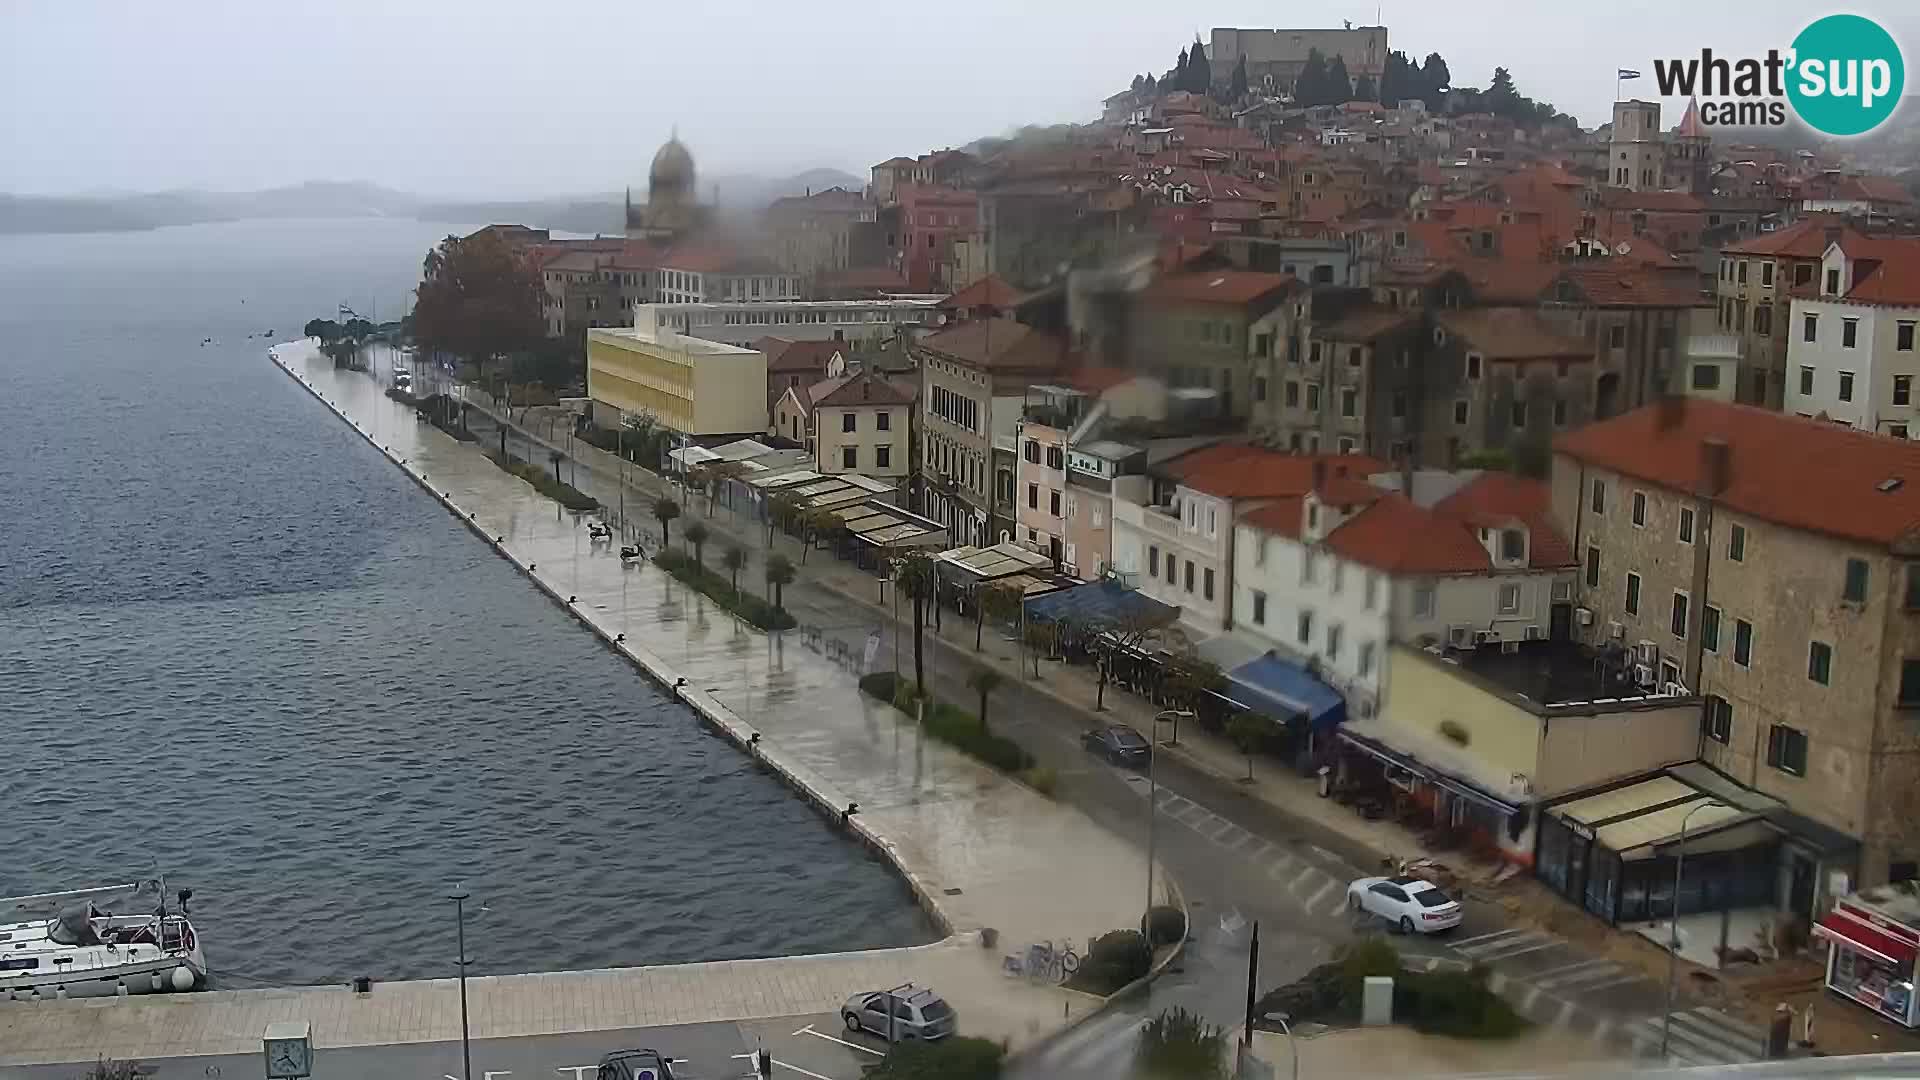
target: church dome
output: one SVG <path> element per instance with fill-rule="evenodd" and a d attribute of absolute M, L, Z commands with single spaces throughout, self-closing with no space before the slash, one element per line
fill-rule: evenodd
<path fill-rule="evenodd" d="M 675 136 L 669 139 L 657 152 L 651 164 L 649 180 L 649 202 L 677 201 L 690 198 L 694 190 L 695 180 L 695 168 L 691 154 Z"/>

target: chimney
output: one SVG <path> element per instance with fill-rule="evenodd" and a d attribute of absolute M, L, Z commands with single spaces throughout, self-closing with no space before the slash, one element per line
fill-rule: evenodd
<path fill-rule="evenodd" d="M 1663 389 L 1654 406 L 1655 410 L 1654 425 L 1656 432 L 1666 432 L 1680 425 L 1684 419 L 1686 407 L 1686 397 Z"/>
<path fill-rule="evenodd" d="M 1700 448 L 1700 464 L 1696 493 L 1706 498 L 1717 498 L 1731 485 L 1731 452 L 1729 444 L 1723 439 L 1716 437 L 1709 437 L 1702 440 Z"/>
<path fill-rule="evenodd" d="M 1401 453 L 1399 462 L 1401 477 L 1401 492 L 1407 499 L 1412 500 L 1414 496 L 1414 467 L 1411 451 Z"/>
<path fill-rule="evenodd" d="M 1326 482 L 1327 467 L 1324 459 L 1315 459 L 1311 465 L 1311 487 L 1314 492 L 1318 492 L 1324 489 Z"/>
<path fill-rule="evenodd" d="M 1839 241 L 1842 234 L 1842 229 L 1838 226 L 1834 225 L 1830 225 L 1823 228 L 1824 245 L 1831 245 Z"/>

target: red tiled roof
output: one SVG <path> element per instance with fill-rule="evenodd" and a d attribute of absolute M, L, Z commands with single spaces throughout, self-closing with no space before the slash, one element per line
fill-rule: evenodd
<path fill-rule="evenodd" d="M 1557 280 L 1569 281 L 1594 305 L 1602 307 L 1694 307 L 1710 304 L 1701 294 L 1697 275 L 1689 268 L 1672 273 L 1643 267 L 1594 265 L 1564 269 Z"/>
<path fill-rule="evenodd" d="M 1298 282 L 1292 275 L 1232 270 L 1209 270 L 1162 274 L 1145 291 L 1149 300 L 1182 303 L 1213 303 L 1233 305 L 1245 305 L 1283 294 Z"/>
<path fill-rule="evenodd" d="M 768 372 L 824 371 L 831 358 L 844 347 L 843 343 L 831 341 L 799 341 L 786 343 L 777 354 L 768 353 Z M 781 339 L 760 339 L 764 341 Z"/>
<path fill-rule="evenodd" d="M 1129 369 L 1106 367 L 1082 367 L 1073 371 L 1058 381 L 1068 387 L 1088 393 L 1097 394 L 1140 377 L 1140 373 Z"/>
<path fill-rule="evenodd" d="M 1304 495 L 1294 495 L 1282 497 L 1245 515 L 1241 520 L 1245 523 L 1272 534 L 1296 539 L 1301 535 L 1304 506 Z"/>
<path fill-rule="evenodd" d="M 1820 258 L 1829 244 L 1828 229 L 1838 229 L 1843 240 L 1848 237 L 1858 238 L 1862 235 L 1843 223 L 1839 218 L 1816 215 L 1803 218 L 1787 228 L 1759 235 L 1753 239 L 1723 248 L 1723 254 L 1736 255 L 1776 255 L 1805 258 Z"/>
<path fill-rule="evenodd" d="M 1285 453 L 1242 444 L 1223 444 L 1200 449 L 1169 462 L 1164 469 L 1188 487 L 1222 498 L 1278 498 L 1290 495 L 1301 495 L 1312 489 L 1314 462 L 1326 464 L 1327 478 L 1330 482 L 1343 470 L 1350 475 L 1365 476 L 1389 469 L 1388 464 L 1364 455 L 1308 455 Z"/>
<path fill-rule="evenodd" d="M 1557 453 L 1679 492 L 1692 492 L 1701 477 L 1702 441 L 1711 437 L 1726 441 L 1730 450 L 1729 483 L 1718 499 L 1733 511 L 1786 526 L 1878 545 L 1888 545 L 1920 528 L 1920 444 L 1748 406 L 1682 398 L 1672 403 L 1651 405 L 1561 436 L 1554 445 Z"/>
<path fill-rule="evenodd" d="M 1398 493 L 1390 493 L 1328 534 L 1324 545 L 1344 558 L 1393 574 L 1451 574 L 1490 570 L 1491 556 L 1465 521 L 1443 519 Z"/>
<path fill-rule="evenodd" d="M 1023 294 L 995 275 L 989 274 L 940 301 L 935 307 L 946 310 L 969 309 L 985 306 L 997 309 L 1004 309 L 1015 305 Z"/>
<path fill-rule="evenodd" d="M 848 407 L 910 404 L 915 396 L 903 387 L 870 371 L 839 381 L 836 385 L 814 394 L 813 407 Z"/>
<path fill-rule="evenodd" d="M 1410 309 L 1363 308 L 1349 311 L 1335 322 L 1313 326 L 1313 336 L 1320 339 L 1347 342 L 1370 342 L 1383 335 L 1405 327 L 1418 320 L 1418 313 Z"/>
<path fill-rule="evenodd" d="M 1575 565 L 1577 560 L 1571 546 L 1551 520 L 1551 488 L 1544 483 L 1507 472 L 1487 471 L 1433 507 L 1437 514 L 1475 524 L 1492 524 L 1506 520 L 1518 520 L 1525 524 L 1530 534 L 1530 565 L 1536 568 L 1555 568 Z"/>
<path fill-rule="evenodd" d="M 937 332 L 919 341 L 917 346 L 937 351 L 969 365 L 1000 371 L 1052 372 L 1072 365 L 1077 356 L 1067 348 L 1065 339 L 1001 316 L 968 321 Z"/>
<path fill-rule="evenodd" d="M 1692 212 L 1705 210 L 1704 203 L 1692 193 L 1673 191 L 1632 191 L 1615 188 L 1608 188 L 1601 191 L 1601 204 L 1610 209 L 1620 209 L 1671 212 Z"/>
<path fill-rule="evenodd" d="M 1561 268 L 1553 263 L 1515 259 L 1461 259 L 1450 264 L 1466 277 L 1477 300 L 1487 304 L 1514 304 L 1529 305 L 1535 303 L 1557 277 Z"/>
<path fill-rule="evenodd" d="M 1594 348 L 1583 340 L 1562 334 L 1545 324 L 1532 308 L 1473 308 L 1441 311 L 1435 316 L 1448 332 L 1462 339 L 1490 360 L 1571 359 L 1592 359 Z"/>

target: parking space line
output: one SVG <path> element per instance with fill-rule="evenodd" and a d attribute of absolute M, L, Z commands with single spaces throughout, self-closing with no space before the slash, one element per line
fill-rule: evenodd
<path fill-rule="evenodd" d="M 1236 851 L 1243 847 L 1248 841 L 1256 839 L 1251 833 L 1243 829 L 1240 829 L 1240 837 L 1231 843 L 1224 845 L 1229 851 Z"/>
<path fill-rule="evenodd" d="M 1539 985 L 1531 985 L 1524 996 L 1519 1009 L 1522 1015 L 1532 1019 L 1531 1013 L 1534 1005 L 1543 992 Z"/>
<path fill-rule="evenodd" d="M 1275 849 L 1277 853 L 1269 865 L 1270 874 L 1274 875 L 1277 881 L 1279 873 L 1290 867 L 1295 861 L 1294 856 L 1283 849 Z"/>
<path fill-rule="evenodd" d="M 1310 865 L 1303 867 L 1300 873 L 1295 876 L 1286 888 L 1288 894 L 1297 896 L 1298 890 L 1302 883 L 1324 875 L 1316 868 Z"/>
<path fill-rule="evenodd" d="M 1489 951 L 1481 953 L 1468 953 L 1475 961 L 1489 962 L 1503 960 L 1559 946 L 1564 943 L 1556 938 L 1549 937 L 1544 940 L 1528 944 L 1516 949 L 1501 951 Z"/>
<path fill-rule="evenodd" d="M 1168 815 L 1173 819 L 1187 825 L 1192 826 L 1193 822 L 1188 816 L 1190 811 L 1198 811 L 1200 821 L 1212 817 L 1210 812 L 1196 804 L 1189 802 L 1186 808 Z"/>
<path fill-rule="evenodd" d="M 1216 844 L 1220 842 L 1220 837 L 1238 828 L 1234 823 L 1226 819 L 1215 816 L 1215 820 L 1219 821 L 1222 827 L 1213 833 L 1208 834 L 1208 839 Z"/>
<path fill-rule="evenodd" d="M 810 1024 L 800 1030 L 792 1033 L 796 1036 L 801 1035 L 808 1035 L 876 1056 L 885 1056 L 883 1052 L 859 1044 L 853 1043 L 819 1031 Z"/>
<path fill-rule="evenodd" d="M 1540 986 L 1547 987 L 1576 983 L 1601 973 L 1610 974 L 1620 969 L 1610 961 L 1602 959 L 1587 959 L 1532 974 L 1531 980 Z"/>
<path fill-rule="evenodd" d="M 1326 882 L 1304 906 L 1310 915 L 1318 909 L 1326 894 L 1334 888 L 1337 883 L 1330 877 Z"/>
<path fill-rule="evenodd" d="M 1508 982 L 1508 977 L 1503 973 L 1496 971 L 1489 974 L 1489 989 L 1496 994 L 1502 994 Z"/>
<path fill-rule="evenodd" d="M 774 1065 L 816 1080 L 833 1080 L 835 1079 L 776 1059 L 771 1059 L 772 1064 Z"/>
<path fill-rule="evenodd" d="M 1518 928 L 1510 928 L 1502 930 L 1461 939 L 1453 943 L 1454 947 L 1462 951 L 1470 951 L 1464 947 L 1489 942 L 1496 939 L 1502 939 L 1530 933 L 1530 931 Z"/>
<path fill-rule="evenodd" d="M 1589 1037 L 1597 1042 L 1604 1042 L 1612 1027 L 1611 1018 L 1601 1015 L 1597 1017 L 1594 1029 Z"/>
<path fill-rule="evenodd" d="M 1274 849 L 1274 845 L 1270 842 L 1265 840 L 1261 840 L 1261 849 L 1250 857 L 1256 861 L 1264 861 L 1267 857 Z M 1254 835 L 1249 832 L 1249 836 Z"/>
<path fill-rule="evenodd" d="M 1636 982 L 1642 981 L 1644 977 L 1643 973 L 1632 971 L 1623 971 L 1618 974 L 1605 979 L 1585 984 L 1581 988 L 1583 993 L 1627 985 Z"/>

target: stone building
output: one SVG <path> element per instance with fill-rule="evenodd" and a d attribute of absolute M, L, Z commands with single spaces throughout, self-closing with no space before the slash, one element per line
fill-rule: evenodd
<path fill-rule="evenodd" d="M 648 201 L 644 206 L 634 206 L 630 187 L 626 193 L 625 228 L 627 237 L 663 243 L 675 242 L 708 227 L 712 212 L 698 202 L 694 159 L 675 133 L 656 153 L 649 170 Z"/>
<path fill-rule="evenodd" d="M 1714 300 L 1718 327 L 1738 337 L 1740 348 L 1735 389 L 1735 400 L 1775 409 L 1783 408 L 1788 384 L 1789 327 L 1793 292 L 1816 289 L 1823 253 L 1835 242 L 1856 243 L 1865 238 L 1837 217 L 1815 214 L 1782 229 L 1723 248 L 1717 269 Z"/>
<path fill-rule="evenodd" d="M 1317 50 L 1329 63 L 1336 56 L 1341 58 L 1351 79 L 1369 75 L 1377 86 L 1383 74 L 1388 53 L 1388 29 L 1384 26 L 1364 26 L 1341 29 L 1270 29 L 1212 28 L 1207 53 L 1213 80 L 1218 88 L 1227 87 L 1242 56 L 1246 59 L 1249 86 L 1289 91 L 1307 63 L 1310 52 Z"/>

